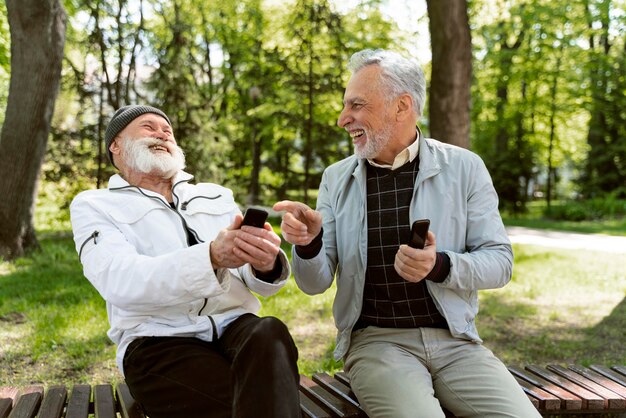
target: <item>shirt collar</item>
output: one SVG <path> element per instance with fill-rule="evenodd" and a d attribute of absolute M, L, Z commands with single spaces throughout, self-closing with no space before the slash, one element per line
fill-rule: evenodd
<path fill-rule="evenodd" d="M 392 164 L 380 164 L 376 163 L 373 159 L 368 159 L 369 164 L 376 167 L 389 169 L 394 170 L 400 167 L 409 162 L 411 162 L 417 157 L 419 149 L 419 140 L 421 135 L 421 131 L 417 127 L 416 132 L 417 132 L 415 141 L 408 146 L 399 153 L 395 158 Z"/>

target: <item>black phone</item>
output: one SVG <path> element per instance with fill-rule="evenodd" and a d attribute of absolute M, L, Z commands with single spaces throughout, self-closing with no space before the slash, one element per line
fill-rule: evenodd
<path fill-rule="evenodd" d="M 413 222 L 411 229 L 411 236 L 409 246 L 419 249 L 424 249 L 425 244 L 430 222 L 429 219 L 421 219 Z"/>
<path fill-rule="evenodd" d="M 254 227 L 263 228 L 264 225 L 268 216 L 268 212 L 262 209 L 254 208 L 250 207 L 246 211 L 241 225 L 253 226 Z"/>

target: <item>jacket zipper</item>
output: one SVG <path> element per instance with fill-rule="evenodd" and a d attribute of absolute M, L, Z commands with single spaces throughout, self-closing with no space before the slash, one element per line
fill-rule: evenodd
<path fill-rule="evenodd" d="M 78 256 L 80 262 L 83 249 L 88 242 L 92 239 L 93 239 L 95 246 L 97 243 L 97 237 L 98 237 L 100 233 L 98 230 L 94 230 L 92 233 L 81 245 Z"/>
<path fill-rule="evenodd" d="M 223 195 L 220 194 L 218 195 L 213 197 L 207 196 L 196 196 L 187 201 L 182 203 L 181 206 L 181 210 L 186 210 L 189 203 L 196 199 L 203 198 L 203 199 L 214 200 L 219 198 Z"/>
<path fill-rule="evenodd" d="M 175 209 L 158 197 L 148 195 L 142 191 L 139 187 L 133 186 L 125 186 L 123 187 L 109 189 L 112 190 L 137 189 L 141 194 L 151 199 L 155 199 L 178 215 L 181 220 L 184 229 L 191 231 L 194 235 L 199 243 L 204 242 L 193 229 L 189 227 L 182 215 Z M 221 194 L 215 197 L 201 196 L 197 196 L 182 204 L 181 205 L 181 210 L 186 210 L 187 205 L 193 200 L 197 198 L 204 198 L 214 200 L 222 196 Z M 216 322 L 212 316 L 208 315 L 208 317 L 212 324 L 213 332 L 213 341 L 217 341 L 218 337 Z M 179 184 L 189 181 L 187 180 L 182 180 L 172 186 L 172 193 L 178 203 L 180 200 L 174 190 Z M 201 317 L 201 313 L 208 303 L 208 299 L 204 297 L 204 303 L 197 315 Z M 99 233 L 97 230 L 92 234 L 95 244 L 95 237 L 97 237 Z M 81 247 L 81 251 L 85 243 L 92 237 L 89 237 Z M 187 241 L 188 246 L 190 246 L 188 239 Z M 80 252 L 79 254 L 79 260 L 80 258 Z"/>
<path fill-rule="evenodd" d="M 200 239 L 196 231 L 189 227 L 185 220 L 182 216 L 177 210 L 173 208 L 162 199 L 158 197 L 149 195 L 143 192 L 139 187 L 135 186 L 126 186 L 122 187 L 109 189 L 113 191 L 114 190 L 135 189 L 139 192 L 146 197 L 157 201 L 164 205 L 164 206 L 178 215 L 183 225 L 184 229 L 191 231 L 195 237 L 198 242 L 203 244 L 204 240 Z M 174 195 L 177 201 L 179 200 L 178 196 L 174 192 L 174 188 L 179 184 L 187 181 L 183 180 L 175 184 L 172 188 L 173 197 Z M 189 240 L 187 239 L 188 246 L 190 246 Z"/>
<path fill-rule="evenodd" d="M 212 334 L 213 340 L 211 341 L 217 342 L 218 340 L 218 335 L 216 322 L 212 316 L 208 316 L 212 324 L 213 330 Z"/>

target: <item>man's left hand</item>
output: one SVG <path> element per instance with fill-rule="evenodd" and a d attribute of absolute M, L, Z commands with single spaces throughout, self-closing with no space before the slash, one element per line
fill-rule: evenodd
<path fill-rule="evenodd" d="M 280 250 L 281 239 L 273 230 L 270 224 L 266 222 L 262 228 L 247 226 L 242 226 L 234 240 L 235 246 L 233 250 L 238 257 L 248 263 L 258 272 L 268 272 L 273 270 L 277 256 Z"/>
<path fill-rule="evenodd" d="M 436 243 L 435 234 L 429 230 L 425 245 L 423 250 L 413 248 L 407 245 L 401 245 L 396 255 L 394 266 L 395 269 L 401 277 L 410 282 L 418 282 L 424 279 L 433 268 L 436 262 Z"/>
<path fill-rule="evenodd" d="M 248 263 L 258 272 L 267 272 L 272 271 L 280 249 L 281 239 L 273 230 L 270 224 L 266 222 L 262 228 L 241 225 L 244 216 L 237 214 L 233 223 L 229 227 L 222 230 L 211 244 L 211 261 L 214 268 L 236 268 Z"/>

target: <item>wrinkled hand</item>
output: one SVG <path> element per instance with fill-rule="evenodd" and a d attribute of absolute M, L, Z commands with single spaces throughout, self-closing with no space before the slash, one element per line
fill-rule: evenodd
<path fill-rule="evenodd" d="M 400 246 L 395 258 L 394 267 L 400 276 L 410 282 L 418 282 L 424 279 L 428 275 L 435 265 L 436 259 L 436 242 L 435 235 L 432 231 L 428 231 L 425 245 L 423 250 L 416 249 L 404 244 Z"/>
<path fill-rule="evenodd" d="M 322 216 L 320 212 L 312 209 L 303 203 L 286 200 L 274 204 L 273 209 L 277 211 L 286 211 L 282 218 L 281 227 L 282 234 L 286 241 L 294 245 L 299 245 L 303 246 L 308 244 L 320 233 L 322 226 Z"/>
<path fill-rule="evenodd" d="M 213 268 L 236 268 L 248 263 L 258 272 L 268 272 L 273 269 L 280 247 L 281 239 L 273 230 L 270 224 L 266 222 L 262 229 L 250 226 L 240 226 L 244 216 L 238 214 L 232 224 L 227 228 L 220 231 L 215 239 L 210 245 L 210 252 Z"/>

